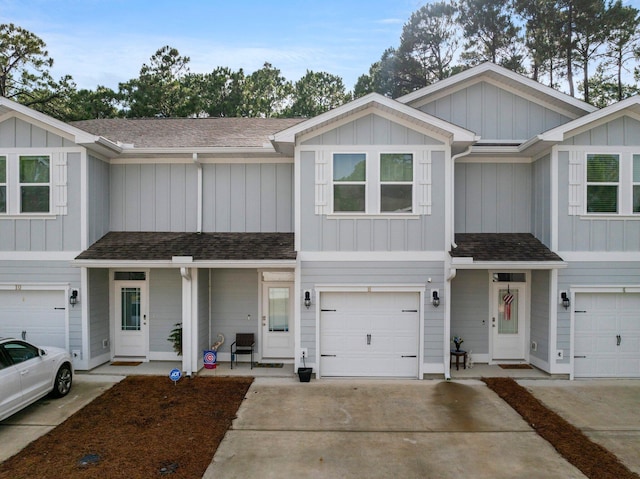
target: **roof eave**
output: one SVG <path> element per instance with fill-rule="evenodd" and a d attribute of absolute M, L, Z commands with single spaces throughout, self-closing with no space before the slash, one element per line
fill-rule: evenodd
<path fill-rule="evenodd" d="M 176 262 L 171 259 L 163 260 L 108 260 L 86 259 L 76 259 L 70 262 L 71 266 L 75 267 L 98 268 L 118 268 L 125 267 L 148 268 L 179 268 L 183 267 L 196 268 L 243 268 L 245 269 L 268 268 L 296 267 L 296 259 L 268 260 L 196 260 L 191 262 L 185 263 Z"/>
<path fill-rule="evenodd" d="M 476 261 L 471 257 L 453 257 L 451 261 L 451 266 L 457 269 L 520 269 L 537 270 L 560 269 L 568 267 L 568 263 L 564 261 Z"/>

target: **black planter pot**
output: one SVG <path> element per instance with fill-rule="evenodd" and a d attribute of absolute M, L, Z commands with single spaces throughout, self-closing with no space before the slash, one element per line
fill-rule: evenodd
<path fill-rule="evenodd" d="M 302 367 L 298 369 L 298 373 L 300 382 L 310 382 L 312 372 L 312 368 Z"/>

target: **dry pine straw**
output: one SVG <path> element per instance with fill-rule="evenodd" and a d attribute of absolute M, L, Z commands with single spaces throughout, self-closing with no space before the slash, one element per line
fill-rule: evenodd
<path fill-rule="evenodd" d="M 30 444 L 22 451 L 0 465 L 0 479 L 91 478 L 101 477 L 135 479 L 167 476 L 173 479 L 202 477 L 224 435 L 230 426 L 253 378 L 221 378 L 205 377 L 185 378 L 175 384 L 167 377 L 129 376 L 45 435 Z M 82 465 L 81 460 L 90 455 L 98 455 L 97 463 Z"/>
<path fill-rule="evenodd" d="M 564 458 L 591 479 L 640 479 L 639 475 L 631 471 L 619 461 L 615 455 L 601 446 L 593 442 L 577 428 L 569 423 L 556 413 L 547 408 L 526 389 L 510 378 L 482 378 L 485 383 L 523 417 L 526 422 L 543 438 L 549 442 Z"/>

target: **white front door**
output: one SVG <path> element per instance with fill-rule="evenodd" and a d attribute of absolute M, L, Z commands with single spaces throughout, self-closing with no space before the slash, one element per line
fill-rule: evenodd
<path fill-rule="evenodd" d="M 148 324 L 146 306 L 146 286 L 144 282 L 136 281 L 117 281 L 115 285 L 115 339 L 114 352 L 117 357 L 146 357 L 148 350 Z"/>
<path fill-rule="evenodd" d="M 270 284 L 264 283 L 263 288 L 262 327 L 262 358 L 293 358 L 294 356 L 293 305 L 292 301 L 293 297 L 293 284 L 288 283 Z"/>
<path fill-rule="evenodd" d="M 515 283 L 497 282 L 492 284 L 493 302 L 491 323 L 492 347 L 492 360 L 525 360 L 526 302 L 526 283 Z"/>

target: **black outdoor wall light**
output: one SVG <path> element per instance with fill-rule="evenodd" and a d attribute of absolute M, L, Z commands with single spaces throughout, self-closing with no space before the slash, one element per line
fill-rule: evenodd
<path fill-rule="evenodd" d="M 74 289 L 73 289 L 69 298 L 69 304 L 73 307 L 77 304 L 78 300 L 78 290 Z"/>
<path fill-rule="evenodd" d="M 562 304 L 565 309 L 568 309 L 571 303 L 569 298 L 566 292 L 563 291 L 561 294 Z"/>
<path fill-rule="evenodd" d="M 307 309 L 309 309 L 311 305 L 311 294 L 308 290 L 304 292 L 304 304 Z"/>
<path fill-rule="evenodd" d="M 440 299 L 438 295 L 438 291 L 436 290 L 435 289 L 432 293 L 432 303 L 434 307 L 438 307 L 440 303 Z"/>

